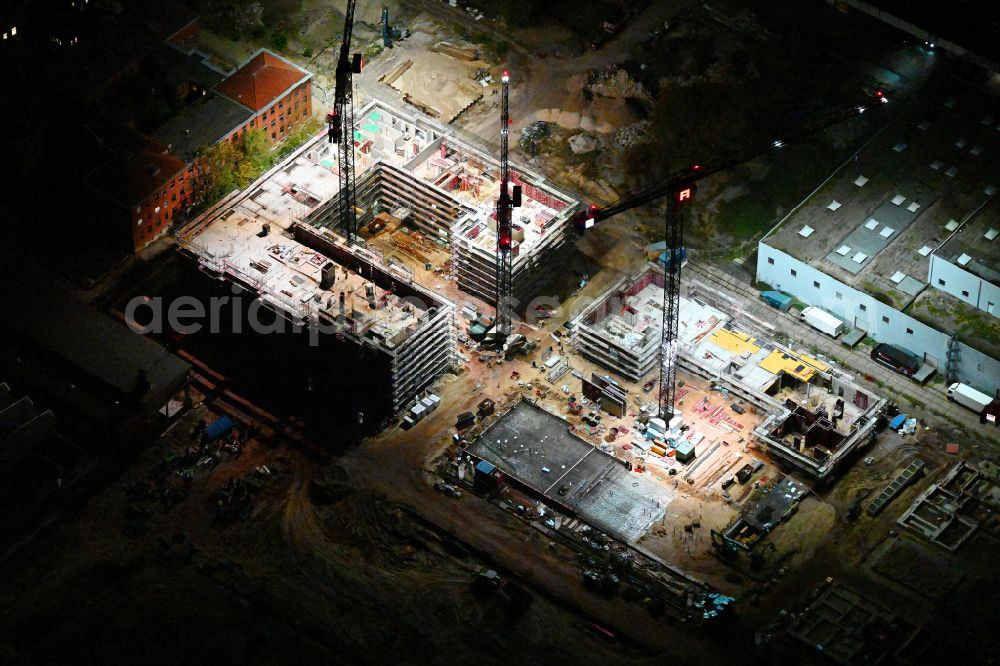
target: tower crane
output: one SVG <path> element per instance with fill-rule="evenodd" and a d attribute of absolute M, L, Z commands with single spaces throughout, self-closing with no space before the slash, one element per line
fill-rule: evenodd
<path fill-rule="evenodd" d="M 676 366 L 679 349 L 677 339 L 679 323 L 680 285 L 683 244 L 683 225 L 679 210 L 692 200 L 699 180 L 739 165 L 798 140 L 803 139 L 827 128 L 863 114 L 870 109 L 882 107 L 889 100 L 880 89 L 874 93 L 875 105 L 868 99 L 859 104 L 840 107 L 820 115 L 813 120 L 783 133 L 782 137 L 749 146 L 706 164 L 695 164 L 677 171 L 649 187 L 631 192 L 604 208 L 592 205 L 576 214 L 572 221 L 578 233 L 582 234 L 600 222 L 621 213 L 666 197 L 666 213 L 665 236 L 667 257 L 663 301 L 659 405 L 659 416 L 667 420 L 673 415 L 676 389 Z"/>
<path fill-rule="evenodd" d="M 501 351 L 511 332 L 512 286 L 513 209 L 521 205 L 521 185 L 509 186 L 509 159 L 508 136 L 510 123 L 509 112 L 509 71 L 503 71 L 501 79 L 501 145 L 500 190 L 496 208 L 497 228 L 496 259 L 496 311 L 495 332 L 497 347 Z"/>
<path fill-rule="evenodd" d="M 356 240 L 357 228 L 357 215 L 355 189 L 354 137 L 353 75 L 362 72 L 362 57 L 360 53 L 350 53 L 355 11 L 355 0 L 348 0 L 343 38 L 340 46 L 335 73 L 334 109 L 326 116 L 328 127 L 328 143 L 339 143 L 339 201 L 340 221 L 349 244 Z"/>

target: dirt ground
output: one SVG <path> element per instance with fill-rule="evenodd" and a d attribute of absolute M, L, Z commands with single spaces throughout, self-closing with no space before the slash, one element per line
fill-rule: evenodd
<path fill-rule="evenodd" d="M 586 590 L 577 555 L 516 516 L 473 494 L 451 499 L 434 489 L 432 471 L 451 451 L 455 417 L 490 396 L 500 404 L 533 396 L 557 414 L 566 415 L 564 384 L 580 396 L 580 381 L 568 374 L 542 398 L 517 382 L 539 383 L 540 371 L 530 366 L 549 345 L 570 356 L 571 366 L 586 375 L 595 368 L 549 336 L 570 311 L 640 266 L 641 248 L 663 229 L 657 213 L 625 215 L 577 243 L 578 260 L 591 276 L 584 289 L 565 288 L 579 278 L 566 271 L 561 319 L 519 330 L 540 341 L 538 354 L 498 365 L 472 360 L 433 386 L 443 405 L 408 432 L 393 427 L 334 458 L 335 434 L 322 441 L 302 441 L 292 422 L 271 421 L 205 386 L 205 402 L 141 455 L 127 476 L 66 516 L 3 564 L 0 596 L 18 603 L 0 605 L 0 658 L 6 663 L 65 662 L 67 645 L 82 663 L 135 662 L 169 654 L 223 662 L 444 663 L 664 663 L 809 663 L 821 657 L 792 649 L 753 649 L 753 634 L 804 600 L 806 591 L 831 575 L 856 585 L 920 621 L 933 622 L 938 608 L 961 620 L 937 635 L 966 643 L 959 656 L 990 646 L 997 586 L 992 538 L 977 533 L 953 560 L 968 574 L 927 599 L 917 590 L 873 569 L 896 565 L 879 550 L 889 539 L 901 539 L 894 522 L 915 496 L 955 460 L 941 451 L 947 431 L 922 431 L 907 439 L 885 432 L 872 447 L 873 465 L 857 462 L 832 489 L 817 489 L 765 540 L 774 545 L 756 570 L 745 559 L 727 563 L 714 555 L 710 530 L 724 529 L 753 497 L 753 488 L 732 487 L 728 502 L 719 486 L 735 456 L 753 456 L 738 438 L 752 428 L 754 414 L 731 415 L 746 426 L 738 433 L 705 433 L 707 440 L 722 440 L 690 486 L 654 464 L 646 470 L 675 495 L 662 521 L 637 546 L 738 598 L 736 621 L 721 635 L 653 615 L 641 601 Z M 516 132 L 540 118 L 567 130 L 608 134 L 635 121 L 635 109 L 613 94 L 594 96 L 583 85 L 590 73 L 631 58 L 632 45 L 690 2 L 657 2 L 602 49 L 559 54 L 569 36 L 562 27 L 510 31 L 504 64 L 512 71 L 511 109 Z M 378 80 L 430 44 L 484 27 L 444 2 L 389 2 L 392 14 L 416 33 L 393 49 L 374 55 L 358 80 L 357 97 L 396 94 Z M 333 53 L 342 25 L 340 2 L 311 0 L 299 3 L 267 2 L 269 12 L 288 11 L 289 57 L 316 72 L 317 115 L 332 80 Z M 229 413 L 246 423 L 248 410 L 264 425 L 238 458 L 223 452 L 214 466 L 175 462 L 194 441 L 190 433 L 197 418 Z M 426 242 L 389 229 L 373 243 L 388 256 L 396 253 L 421 282 L 460 304 L 471 299 L 446 278 L 446 252 Z M 591 173 L 553 144 L 564 160 L 548 174 L 570 189 L 608 201 L 621 180 L 619 161 Z M 928 461 L 928 475 L 906 490 L 880 516 L 846 520 L 851 505 L 880 491 L 915 454 Z M 496 96 L 487 95 L 457 118 L 456 129 L 496 143 Z M 532 602 L 522 609 L 507 592 L 474 593 L 470 584 L 484 566 L 531 592 Z M 227 62 L 238 63 L 257 47 L 204 32 L 205 47 Z M 381 3 L 359 2 L 358 49 L 371 46 Z M 704 427 L 694 408 L 702 398 L 728 405 L 690 377 L 682 407 L 692 423 Z M 232 479 L 257 479 L 247 505 L 231 506 L 220 494 Z M 623 438 L 607 443 L 603 434 L 576 430 L 587 439 L 637 463 Z M 780 472 L 770 464 L 756 478 L 776 479 Z M 638 383 L 631 393 L 651 400 Z M 631 428 L 634 414 L 615 424 Z M 549 168 L 544 154 L 536 166 Z"/>

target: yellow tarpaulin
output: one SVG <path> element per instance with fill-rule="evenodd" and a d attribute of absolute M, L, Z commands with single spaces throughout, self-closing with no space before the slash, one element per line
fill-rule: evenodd
<path fill-rule="evenodd" d="M 760 350 L 760 346 L 754 344 L 755 339 L 744 333 L 730 331 L 725 329 L 719 329 L 711 336 L 711 341 L 723 349 L 737 355 L 741 355 L 745 352 L 755 353 Z"/>
<path fill-rule="evenodd" d="M 829 367 L 819 361 L 807 356 L 798 357 L 787 354 L 779 350 L 776 350 L 760 362 L 759 367 L 774 374 L 783 372 L 803 381 L 809 381 L 816 371 L 826 371 Z"/>

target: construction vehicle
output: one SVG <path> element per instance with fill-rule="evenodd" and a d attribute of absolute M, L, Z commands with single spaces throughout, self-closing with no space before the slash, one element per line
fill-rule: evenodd
<path fill-rule="evenodd" d="M 339 149 L 338 167 L 340 183 L 339 202 L 340 224 L 349 244 L 354 244 L 357 236 L 357 215 L 355 181 L 354 142 L 353 75 L 362 72 L 362 57 L 360 53 L 350 53 L 355 11 L 355 0 L 348 0 L 343 37 L 340 47 L 335 74 L 334 108 L 326 117 L 328 128 L 328 143 L 338 143 Z"/>
<path fill-rule="evenodd" d="M 390 23 L 388 6 L 383 5 L 380 24 L 382 41 L 385 48 L 394 48 L 394 40 L 399 41 L 410 36 L 410 31 L 405 28 L 393 28 Z"/>
<path fill-rule="evenodd" d="M 697 163 L 677 171 L 651 186 L 625 195 L 602 209 L 593 204 L 574 215 L 573 223 L 578 233 L 582 234 L 602 221 L 637 207 L 666 198 L 666 215 L 665 236 L 667 257 L 684 257 L 683 230 L 680 209 L 692 201 L 697 189 L 697 183 L 706 177 L 745 163 L 764 154 L 780 149 L 790 142 L 808 137 L 827 128 L 863 114 L 871 108 L 883 107 L 888 100 L 881 90 L 876 90 L 874 97 L 878 102 L 872 107 L 869 100 L 836 109 L 785 133 L 783 137 L 753 145 L 706 164 Z M 659 409 L 660 418 L 669 419 L 674 414 L 676 389 L 677 334 L 679 325 L 680 285 L 682 261 L 668 261 L 664 267 L 665 281 L 663 301 Z"/>

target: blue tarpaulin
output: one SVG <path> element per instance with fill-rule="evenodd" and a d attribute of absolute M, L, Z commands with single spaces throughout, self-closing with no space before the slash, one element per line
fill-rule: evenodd
<path fill-rule="evenodd" d="M 898 414 L 897 416 L 893 417 L 889 423 L 889 427 L 894 430 L 898 429 L 904 424 L 907 419 L 907 414 Z"/>
<path fill-rule="evenodd" d="M 233 428 L 233 420 L 228 416 L 224 416 L 208 425 L 205 432 L 208 439 L 210 441 L 217 439 L 217 438 L 226 434 Z"/>

